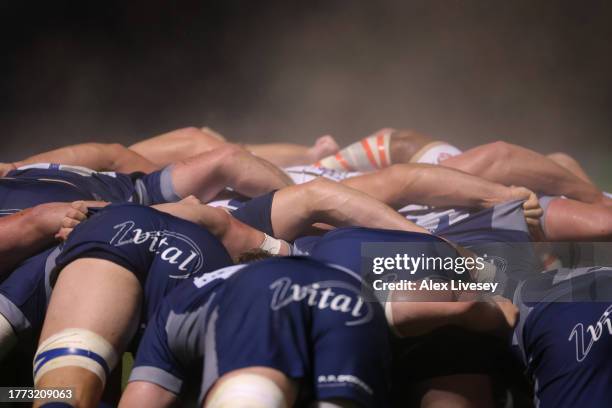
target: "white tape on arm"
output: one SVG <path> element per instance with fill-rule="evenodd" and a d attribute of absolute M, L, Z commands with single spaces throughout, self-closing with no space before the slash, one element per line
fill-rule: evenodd
<path fill-rule="evenodd" d="M 103 384 L 105 384 L 107 374 L 115 368 L 118 360 L 118 356 L 112 345 L 100 335 L 88 330 L 76 328 L 69 328 L 51 336 L 40 345 L 34 359 L 34 379 L 35 383 L 46 373 L 57 368 L 66 367 L 80 367 L 92 372 L 100 378 Z"/>
<path fill-rule="evenodd" d="M 282 241 L 278 239 L 271 237 L 268 235 L 264 233 L 264 240 L 260 246 L 259 248 L 271 254 L 275 255 L 279 254 L 282 246 Z"/>

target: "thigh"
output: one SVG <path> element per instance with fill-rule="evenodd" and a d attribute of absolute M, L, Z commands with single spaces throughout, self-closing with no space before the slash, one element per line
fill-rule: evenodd
<path fill-rule="evenodd" d="M 142 299 L 142 289 L 135 275 L 124 267 L 106 260 L 90 258 L 81 258 L 71 263 L 62 270 L 57 280 L 50 301 L 41 336 L 41 342 L 53 334 L 68 328 L 80 328 L 89 330 L 102 336 L 118 350 L 125 349 L 129 341 L 137 328 Z"/>

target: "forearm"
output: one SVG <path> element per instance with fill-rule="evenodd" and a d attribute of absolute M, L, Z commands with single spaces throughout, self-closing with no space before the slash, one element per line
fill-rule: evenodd
<path fill-rule="evenodd" d="M 499 203 L 510 199 L 510 189 L 503 185 L 496 183 L 453 169 L 423 164 L 398 164 L 378 172 L 344 180 L 343 183 L 366 193 L 382 201 L 395 208 L 400 208 L 410 204 L 419 204 L 440 207 L 454 207 L 487 208 Z"/>
<path fill-rule="evenodd" d="M 13 164 L 17 167 L 38 163 L 56 163 L 86 167 L 98 171 L 102 171 L 107 170 L 127 173 L 140 171 L 148 173 L 157 169 L 157 167 L 140 155 L 118 144 L 86 143 L 64 147 L 39 154 L 29 157 Z"/>
<path fill-rule="evenodd" d="M 315 223 L 325 223 L 336 227 L 347 226 L 358 226 L 419 232 L 428 234 L 428 231 L 407 220 L 393 209 L 379 201 L 365 194 L 341 184 L 319 178 L 303 185 L 289 187 L 278 191 L 274 198 L 272 209 L 272 223 L 276 237 L 287 240 L 291 240 L 310 228 Z"/>
<path fill-rule="evenodd" d="M 481 300 L 477 301 L 437 301 L 417 302 L 411 301 L 397 302 L 391 303 L 392 311 L 393 326 L 397 334 L 403 337 L 420 336 L 439 328 L 451 326 L 460 327 L 471 331 L 495 334 L 505 334 L 514 323 L 509 321 L 504 313 L 496 303 L 490 300 Z"/>
<path fill-rule="evenodd" d="M 493 299 L 501 297 L 495 297 L 483 298 L 475 301 L 457 302 L 464 303 L 464 311 L 454 317 L 451 323 L 455 325 L 460 326 L 472 331 L 503 335 L 513 328 L 518 317 L 518 311 L 511 302 L 505 299 L 503 302 L 498 302 Z"/>
<path fill-rule="evenodd" d="M 2 260 L 0 264 L 0 276 L 11 271 L 17 264 L 41 251 L 55 242 L 54 234 L 41 228 L 36 220 L 39 215 L 36 207 L 34 207 L 6 217 L 0 218 L 0 236 L 5 237 L 11 237 L 11 239 L 6 239 L 0 240 L 0 256 Z"/>

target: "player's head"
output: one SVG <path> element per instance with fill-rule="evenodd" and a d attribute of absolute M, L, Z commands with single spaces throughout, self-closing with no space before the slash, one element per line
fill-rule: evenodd
<path fill-rule="evenodd" d="M 240 264 L 253 262 L 277 256 L 263 249 L 259 248 L 255 248 L 246 251 L 242 253 L 238 256 L 237 263 Z"/>

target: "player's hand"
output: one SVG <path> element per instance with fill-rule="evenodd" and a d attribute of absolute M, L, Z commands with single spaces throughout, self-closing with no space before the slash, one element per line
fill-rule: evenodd
<path fill-rule="evenodd" d="M 178 203 L 185 204 L 193 205 L 196 204 L 202 204 L 202 201 L 193 195 L 189 195 L 178 202 Z"/>
<path fill-rule="evenodd" d="M 87 218 L 88 207 L 104 207 L 110 203 L 99 201 L 76 201 L 71 203 L 63 203 L 67 205 L 64 209 L 62 218 L 54 236 L 55 238 L 63 241 L 67 239 L 69 235 L 78 224 Z"/>
<path fill-rule="evenodd" d="M 513 329 L 517 323 L 519 316 L 519 311 L 517 307 L 508 299 L 498 295 L 493 296 L 491 300 L 495 302 L 497 306 L 502 313 L 505 319 L 509 329 Z"/>
<path fill-rule="evenodd" d="M 529 227 L 539 227 L 540 219 L 543 214 L 543 210 L 540 206 L 537 196 L 534 192 L 524 187 L 514 186 L 509 187 L 512 200 L 524 200 L 523 208 L 525 219 Z"/>
<path fill-rule="evenodd" d="M 159 211 L 163 212 L 196 224 L 200 222 L 201 211 L 199 211 L 199 207 L 203 204 L 199 199 L 192 195 L 191 195 L 177 202 L 159 204 L 151 206 Z"/>

